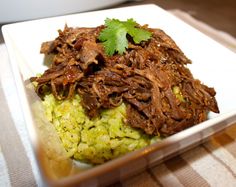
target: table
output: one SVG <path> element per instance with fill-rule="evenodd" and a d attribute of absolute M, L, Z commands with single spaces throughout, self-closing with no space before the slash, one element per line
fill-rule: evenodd
<path fill-rule="evenodd" d="M 236 124 L 228 128 L 223 132 L 217 134 L 204 143 L 155 167 L 148 169 L 144 172 L 127 180 L 117 182 L 112 186 L 200 186 L 236 186 Z M 24 124 L 24 120 L 16 92 L 16 87 L 8 60 L 7 52 L 4 43 L 0 43 L 0 67 L 1 71 L 0 94 L 0 111 L 1 115 L 0 122 L 0 130 L 1 134 L 0 139 L 0 186 L 43 186 L 45 185 L 41 179 L 39 173 L 28 138 L 28 133 Z M 216 40 L 232 50 L 236 52 L 236 41 L 233 37 L 226 33 L 215 29 L 195 19 L 188 14 L 179 10 L 168 10 L 172 13 Z"/>

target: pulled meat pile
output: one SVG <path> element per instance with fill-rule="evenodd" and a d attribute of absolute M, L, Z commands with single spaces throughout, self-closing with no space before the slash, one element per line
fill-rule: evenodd
<path fill-rule="evenodd" d="M 75 94 L 79 94 L 81 98 L 81 103 L 90 118 L 97 117 L 102 109 L 114 108 L 123 102 L 127 105 L 126 124 L 133 127 L 143 129 L 146 134 L 167 136 L 199 123 L 207 119 L 207 112 L 212 111 L 217 113 L 219 112 L 215 96 L 215 90 L 206 86 L 194 78 L 186 65 L 191 62 L 183 53 L 171 38 L 162 31 L 158 29 L 144 28 L 152 33 L 152 38 L 137 45 L 129 37 L 129 43 L 127 51 L 122 55 L 116 54 L 112 56 L 107 56 L 104 51 L 103 45 L 97 39 L 99 34 L 104 27 L 103 25 L 95 28 L 72 28 L 65 26 L 64 30 L 59 32 L 59 36 L 53 41 L 43 43 L 41 47 L 41 52 L 47 55 L 52 54 L 53 58 L 52 63 L 49 69 L 45 71 L 41 77 L 32 77 L 30 81 L 37 81 L 37 86 L 36 91 L 40 96 L 44 96 L 46 90 L 52 92 L 55 97 L 59 100 L 69 99 Z"/>

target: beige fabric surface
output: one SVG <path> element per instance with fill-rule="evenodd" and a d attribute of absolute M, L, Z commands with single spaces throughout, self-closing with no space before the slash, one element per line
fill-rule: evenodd
<path fill-rule="evenodd" d="M 190 150 L 161 164 L 127 180 L 116 183 L 115 186 L 162 186 L 167 187 L 190 186 L 214 186 L 225 187 L 236 186 L 236 123 L 223 132 L 212 137 L 205 143 Z M 24 125 L 24 121 L 18 98 L 13 77 L 8 60 L 6 48 L 4 44 L 0 44 L 0 68 L 2 72 L 0 75 L 1 79 L 0 96 L 1 113 L 0 122 L 0 186 L 45 186 L 41 180 L 29 141 L 27 131 Z M 178 10 L 171 10 L 170 12 L 219 42 L 226 47 L 236 52 L 236 40 L 231 36 L 226 33 L 214 29 L 205 24 L 194 19 L 187 14 Z"/>

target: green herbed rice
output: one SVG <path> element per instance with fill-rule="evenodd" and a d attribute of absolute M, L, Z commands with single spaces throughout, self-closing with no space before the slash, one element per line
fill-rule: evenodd
<path fill-rule="evenodd" d="M 50 94 L 45 96 L 43 103 L 47 119 L 53 124 L 66 151 L 68 156 L 76 160 L 88 163 L 96 164 L 100 164 L 123 155 L 128 152 L 136 150 L 146 146 L 154 142 L 159 138 L 156 136 L 148 136 L 140 130 L 135 129 L 129 126 L 124 123 L 126 112 L 126 108 L 125 104 L 122 104 L 116 108 L 102 111 L 100 116 L 92 120 L 87 117 L 80 103 L 80 99 L 79 95 L 75 95 L 74 99 L 61 101 L 56 100 L 52 94 Z"/>

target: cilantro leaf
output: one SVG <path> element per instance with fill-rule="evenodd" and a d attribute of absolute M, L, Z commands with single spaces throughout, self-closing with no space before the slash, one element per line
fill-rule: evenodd
<path fill-rule="evenodd" d="M 136 28 L 137 24 L 138 25 L 133 19 L 129 19 L 125 22 L 123 22 L 125 25 L 127 29 L 128 34 L 132 36 L 135 43 L 138 44 L 142 41 L 147 41 L 151 36 L 151 32 L 148 31 L 140 28 Z"/>
<path fill-rule="evenodd" d="M 105 22 L 106 28 L 102 30 L 99 36 L 99 40 L 102 41 L 105 48 L 105 52 L 110 56 L 114 54 L 116 50 L 119 54 L 122 54 L 128 46 L 128 42 L 126 38 L 127 31 L 123 24 L 118 20 L 114 19 L 113 20 L 109 19 L 106 19 Z"/>
<path fill-rule="evenodd" d="M 106 28 L 101 31 L 99 36 L 98 38 L 103 44 L 107 55 L 111 56 L 116 52 L 118 52 L 118 54 L 123 54 L 128 47 L 128 43 L 127 34 L 128 34 L 132 37 L 134 42 L 137 44 L 141 42 L 142 41 L 147 41 L 151 36 L 151 32 L 148 31 L 140 28 L 137 28 L 138 24 L 132 19 L 128 19 L 127 21 L 121 21 L 117 19 L 112 19 L 106 18 L 105 23 Z"/>

